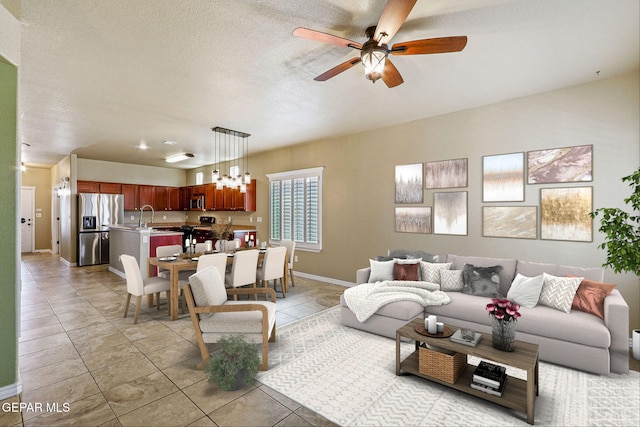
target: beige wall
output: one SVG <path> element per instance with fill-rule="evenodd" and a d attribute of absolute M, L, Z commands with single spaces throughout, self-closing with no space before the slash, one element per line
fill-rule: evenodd
<path fill-rule="evenodd" d="M 181 169 L 136 165 L 133 167 L 129 164 L 77 158 L 77 180 L 83 180 L 124 183 L 153 185 L 172 186 L 186 186 L 186 172 Z"/>
<path fill-rule="evenodd" d="M 619 180 L 640 165 L 639 128 L 639 73 L 634 73 L 600 81 L 368 132 L 295 146 L 250 156 L 250 170 L 258 182 L 257 212 L 232 215 L 236 224 L 248 223 L 251 218 L 258 227 L 258 238 L 265 239 L 268 235 L 268 181 L 264 174 L 325 165 L 323 203 L 323 249 L 321 253 L 299 252 L 295 270 L 345 281 L 355 282 L 355 269 L 368 265 L 368 259 L 396 248 L 422 249 L 430 252 L 518 258 L 539 262 L 549 262 L 588 267 L 602 265 L 606 254 L 596 246 L 604 240 L 594 224 L 594 243 L 488 238 L 482 237 L 481 210 L 482 204 L 482 156 L 588 144 L 594 145 L 594 181 L 583 185 L 594 186 L 594 207 L 624 207 L 623 199 L 629 196 L 629 188 Z M 469 159 L 468 213 L 468 236 L 457 236 L 398 233 L 394 232 L 394 166 L 399 165 L 465 157 Z M 604 279 L 617 285 L 630 306 L 632 328 L 640 327 L 639 279 L 631 274 L 615 275 L 607 269 Z M 539 205 L 540 185 L 526 185 L 525 202 L 511 205 Z M 187 184 L 193 183 L 195 172 L 202 169 L 207 177 L 212 167 L 204 167 L 187 172 Z M 433 191 L 426 190 L 423 206 L 433 206 Z M 552 184 L 543 187 L 557 187 L 574 185 Z M 261 223 L 255 223 L 258 215 L 265 220 Z"/>
<path fill-rule="evenodd" d="M 35 187 L 35 204 L 34 208 L 36 213 L 34 230 L 35 234 L 35 246 L 34 251 L 48 251 L 52 249 L 51 232 L 52 189 L 51 178 L 51 170 L 49 169 L 28 167 L 26 171 L 22 172 L 22 186 L 30 186 Z"/>

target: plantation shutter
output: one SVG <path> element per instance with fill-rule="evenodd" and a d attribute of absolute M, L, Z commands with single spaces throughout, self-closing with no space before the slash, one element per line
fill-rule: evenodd
<path fill-rule="evenodd" d="M 281 240 L 295 240 L 297 249 L 315 251 L 321 251 L 321 183 L 323 167 L 303 170 L 293 171 L 267 175 L 270 181 L 270 242 L 277 244 Z"/>

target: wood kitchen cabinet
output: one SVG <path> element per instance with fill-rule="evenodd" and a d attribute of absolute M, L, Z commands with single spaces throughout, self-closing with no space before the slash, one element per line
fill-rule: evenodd
<path fill-rule="evenodd" d="M 99 192 L 105 194 L 121 194 L 121 185 L 120 183 L 116 183 L 100 182 L 99 185 Z"/>
<path fill-rule="evenodd" d="M 81 180 L 77 181 L 77 189 L 78 193 L 99 193 L 100 188 L 99 185 L 100 183 L 92 181 L 79 181 Z"/>
<path fill-rule="evenodd" d="M 163 211 L 180 210 L 180 190 L 176 187 L 172 187 L 156 186 L 154 189 L 154 203 L 153 205 L 155 210 L 165 210 Z"/>
<path fill-rule="evenodd" d="M 124 196 L 124 211 L 132 211 L 139 210 L 140 206 L 139 185 L 133 184 L 122 184 L 121 187 L 122 193 Z"/>
<path fill-rule="evenodd" d="M 139 205 L 140 209 L 146 205 L 154 206 L 155 190 L 155 186 L 147 185 L 139 185 Z"/>
<path fill-rule="evenodd" d="M 255 211 L 256 207 L 256 181 L 254 178 L 249 186 L 248 184 L 246 193 L 241 193 L 239 189 L 225 188 L 221 190 L 216 190 L 215 184 L 205 184 L 205 201 L 207 210 L 228 211 Z"/>

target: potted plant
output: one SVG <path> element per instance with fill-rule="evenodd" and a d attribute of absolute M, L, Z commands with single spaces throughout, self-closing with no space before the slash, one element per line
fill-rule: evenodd
<path fill-rule="evenodd" d="M 628 182 L 633 191 L 630 197 L 624 199 L 625 204 L 630 205 L 634 214 L 630 214 L 619 208 L 600 208 L 590 214 L 592 218 L 602 214 L 599 231 L 605 234 L 605 242 L 597 247 L 607 251 L 607 258 L 603 266 L 612 268 L 615 273 L 630 272 L 640 277 L 640 245 L 638 245 L 640 238 L 640 196 L 640 167 L 632 174 L 622 178 L 622 182 Z"/>
<path fill-rule="evenodd" d="M 216 382 L 221 390 L 237 390 L 252 382 L 259 368 L 260 360 L 257 347 L 253 344 L 246 341 L 243 335 L 233 335 L 219 339 L 222 348 L 212 354 L 207 365 L 203 370 L 209 375 L 208 382 L 212 383 Z"/>

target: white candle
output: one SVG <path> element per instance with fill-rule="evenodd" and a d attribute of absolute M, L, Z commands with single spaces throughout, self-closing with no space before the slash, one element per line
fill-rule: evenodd
<path fill-rule="evenodd" d="M 249 236 L 247 233 L 245 236 L 245 242 L 248 242 L 249 240 Z"/>
<path fill-rule="evenodd" d="M 190 239 L 188 238 L 186 239 L 185 240 L 185 246 L 190 246 Z"/>
<path fill-rule="evenodd" d="M 436 334 L 437 332 L 437 316 L 431 314 L 428 318 L 428 327 L 427 329 L 430 334 Z"/>
<path fill-rule="evenodd" d="M 206 243 L 206 250 L 207 252 L 211 252 L 212 250 L 212 241 L 208 240 L 204 243 Z"/>
<path fill-rule="evenodd" d="M 193 238 L 192 241 L 192 245 L 196 245 L 196 238 Z"/>

